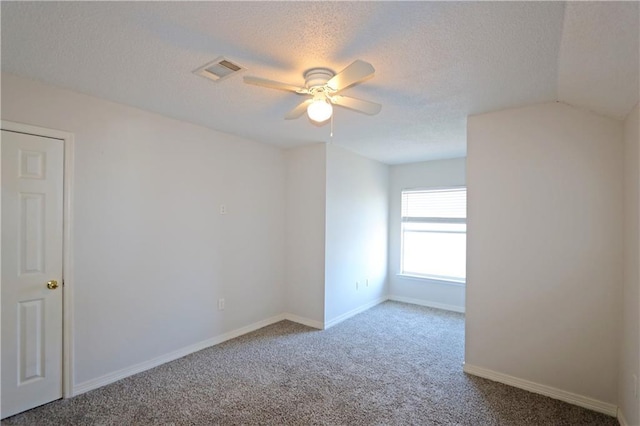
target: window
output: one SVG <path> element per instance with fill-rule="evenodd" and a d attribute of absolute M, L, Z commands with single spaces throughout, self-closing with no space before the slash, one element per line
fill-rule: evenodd
<path fill-rule="evenodd" d="M 402 191 L 401 256 L 401 274 L 413 276 L 458 282 L 464 282 L 466 278 L 466 188 L 449 188 L 433 190 L 408 190 Z"/>

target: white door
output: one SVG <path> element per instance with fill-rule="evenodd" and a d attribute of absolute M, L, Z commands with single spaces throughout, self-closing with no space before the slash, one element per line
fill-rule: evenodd
<path fill-rule="evenodd" d="M 0 410 L 2 418 L 15 414 L 62 397 L 62 260 L 63 168 L 64 142 L 60 140 L 2 130 L 1 149 L 1 259 L 1 391 Z"/>

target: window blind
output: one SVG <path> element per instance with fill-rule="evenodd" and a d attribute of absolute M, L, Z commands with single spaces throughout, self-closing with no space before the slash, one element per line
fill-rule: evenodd
<path fill-rule="evenodd" d="M 402 220 L 406 222 L 411 221 L 429 219 L 466 219 L 466 188 L 448 188 L 450 189 L 427 190 L 407 190 L 402 192 Z"/>

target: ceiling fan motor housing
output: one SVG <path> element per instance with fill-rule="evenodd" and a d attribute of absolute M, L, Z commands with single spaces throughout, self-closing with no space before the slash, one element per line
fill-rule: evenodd
<path fill-rule="evenodd" d="M 305 86 L 309 89 L 316 87 L 321 87 L 325 85 L 335 74 L 332 70 L 325 68 L 314 68 L 305 72 L 304 76 L 305 80 Z"/>

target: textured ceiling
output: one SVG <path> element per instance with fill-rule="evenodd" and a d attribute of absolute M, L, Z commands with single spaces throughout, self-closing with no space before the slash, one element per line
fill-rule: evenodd
<path fill-rule="evenodd" d="M 320 66 L 339 71 L 356 59 L 368 61 L 376 68 L 375 77 L 342 93 L 383 104 L 382 113 L 372 117 L 336 107 L 333 142 L 368 157 L 392 164 L 462 156 L 466 153 L 466 115 L 534 103 L 560 100 L 620 119 L 638 102 L 638 3 L 484 2 L 17 2 L 2 2 L 2 70 L 260 141 L 285 147 L 329 140 L 330 125 L 315 126 L 305 117 L 285 122 L 284 115 L 302 100 L 296 94 L 243 84 L 241 75 L 216 83 L 192 74 L 193 70 L 222 55 L 248 68 L 244 74 L 302 85 L 304 70 Z"/>
<path fill-rule="evenodd" d="M 558 98 L 567 103 L 584 107 L 599 113 L 617 118 L 624 118 L 638 101 L 639 85 L 639 25 L 640 19 L 638 3 L 614 4 L 603 2 L 568 3 L 566 7 L 559 61 L 558 82 Z"/>

